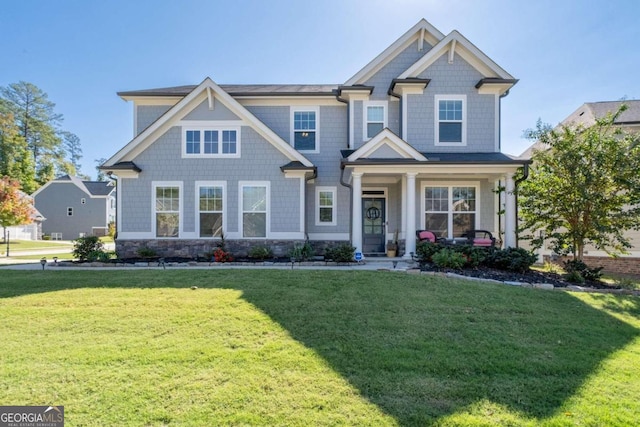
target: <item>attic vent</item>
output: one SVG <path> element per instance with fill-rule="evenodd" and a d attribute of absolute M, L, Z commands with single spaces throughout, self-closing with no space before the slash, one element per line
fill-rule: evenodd
<path fill-rule="evenodd" d="M 364 195 L 384 195 L 384 191 L 382 190 L 372 190 L 366 191 L 366 190 L 361 193 Z"/>

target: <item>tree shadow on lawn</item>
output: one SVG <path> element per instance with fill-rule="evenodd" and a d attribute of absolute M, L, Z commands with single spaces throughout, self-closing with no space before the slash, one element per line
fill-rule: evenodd
<path fill-rule="evenodd" d="M 133 284 L 125 271 L 109 275 L 91 272 L 71 276 L 63 283 L 51 284 L 57 273 L 42 275 L 32 273 L 30 286 L 19 289 L 8 287 L 0 278 L 0 298 L 67 289 L 94 287 L 130 288 L 222 288 L 242 291 L 243 299 L 257 307 L 285 328 L 292 337 L 317 353 L 337 372 L 359 390 L 361 394 L 403 425 L 425 425 L 468 408 L 478 401 L 491 401 L 527 418 L 542 419 L 554 415 L 565 401 L 571 398 L 607 357 L 628 344 L 639 335 L 638 329 L 563 292 L 552 292 L 402 274 L 373 272 L 279 271 L 201 270 L 197 275 L 186 275 L 179 271 L 153 272 L 137 275 Z M 618 299 L 626 304 L 623 314 L 638 315 L 638 302 Z M 621 306 L 609 302 L 608 310 L 623 310 Z"/>

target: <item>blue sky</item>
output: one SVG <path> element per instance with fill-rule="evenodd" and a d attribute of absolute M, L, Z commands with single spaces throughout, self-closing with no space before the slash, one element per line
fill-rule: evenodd
<path fill-rule="evenodd" d="M 640 67 L 640 3 L 636 0 L 551 0 L 392 0 L 251 1 L 141 0 L 77 1 L 22 0 L 2 4 L 0 34 L 0 87 L 22 80 L 33 83 L 47 93 L 65 119 L 63 127 L 79 136 L 83 147 L 82 172 L 95 178 L 95 159 L 112 155 L 132 138 L 132 106 L 115 95 L 120 91 L 200 83 L 207 75 L 220 84 L 265 83 L 343 83 L 423 17 L 446 35 L 454 28 L 520 81 L 502 103 L 502 146 L 505 153 L 520 154 L 530 143 L 522 137 L 523 130 L 534 127 L 538 118 L 555 125 L 585 102 L 640 98 L 638 79 Z"/>

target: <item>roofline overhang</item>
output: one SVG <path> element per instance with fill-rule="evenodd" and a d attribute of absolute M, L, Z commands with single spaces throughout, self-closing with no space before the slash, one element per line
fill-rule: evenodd
<path fill-rule="evenodd" d="M 131 162 L 121 162 L 111 166 L 104 165 L 98 166 L 98 170 L 111 171 L 132 171 L 138 173 L 142 171 L 135 163 Z"/>
<path fill-rule="evenodd" d="M 342 97 L 342 93 L 346 91 L 347 92 L 367 92 L 368 96 L 372 94 L 374 89 L 374 86 L 359 85 L 340 85 L 337 89 L 337 95 Z"/>
<path fill-rule="evenodd" d="M 405 166 L 409 165 L 413 166 L 417 165 L 433 167 L 434 166 L 444 165 L 449 166 L 455 165 L 462 166 L 473 166 L 477 165 L 488 166 L 503 166 L 508 165 L 520 167 L 529 164 L 533 164 L 531 159 L 496 161 L 471 161 L 467 162 L 455 161 L 428 161 L 419 161 L 412 159 L 395 159 L 381 160 L 377 159 L 373 160 L 363 159 L 359 159 L 355 161 L 349 161 L 344 158 L 341 162 L 341 170 L 346 167 L 367 166 Z"/>

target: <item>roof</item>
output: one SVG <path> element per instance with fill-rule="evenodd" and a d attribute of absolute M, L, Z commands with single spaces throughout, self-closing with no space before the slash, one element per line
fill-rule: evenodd
<path fill-rule="evenodd" d="M 640 124 L 640 100 L 622 100 L 618 101 L 612 101 L 590 102 L 585 103 L 560 123 L 564 125 L 582 125 L 587 127 L 595 124 L 595 120 L 603 118 L 610 113 L 614 113 L 624 104 L 628 106 L 627 110 L 620 114 L 615 123 L 622 125 L 627 124 Z"/>
<path fill-rule="evenodd" d="M 444 153 L 422 152 L 421 154 L 427 158 L 426 163 L 453 164 L 495 164 L 499 163 L 508 164 L 520 164 L 529 163 L 529 159 L 524 159 L 498 152 L 480 153 Z M 401 158 L 403 159 L 372 159 L 364 158 L 358 160 L 370 163 L 415 163 L 416 159 Z M 341 150 L 344 162 L 355 150 Z"/>
<path fill-rule="evenodd" d="M 276 95 L 285 96 L 335 96 L 339 86 L 338 84 L 232 84 L 218 86 L 233 97 L 250 96 L 272 96 Z M 138 90 L 118 92 L 117 94 L 123 98 L 145 96 L 164 97 L 169 96 L 184 97 L 193 91 L 199 85 L 184 85 L 182 86 Z"/>
<path fill-rule="evenodd" d="M 88 191 L 94 196 L 104 196 L 108 195 L 116 189 L 110 182 L 100 181 L 83 181 L 84 184 Z"/>
<path fill-rule="evenodd" d="M 68 175 L 64 175 L 48 182 L 34 192 L 31 196 L 34 197 L 53 184 L 58 183 L 71 183 L 77 186 L 81 190 L 91 197 L 97 197 L 106 196 L 112 193 L 117 188 L 109 182 L 105 181 L 84 181 L 77 177 Z"/>

